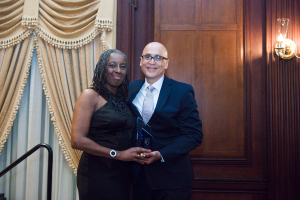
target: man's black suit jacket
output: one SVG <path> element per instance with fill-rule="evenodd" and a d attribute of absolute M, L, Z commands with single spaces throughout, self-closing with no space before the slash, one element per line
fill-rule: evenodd
<path fill-rule="evenodd" d="M 191 185 L 193 181 L 193 170 L 190 157 L 189 152 L 201 144 L 203 135 L 202 132 L 202 124 L 197 109 L 197 105 L 195 100 L 193 86 L 173 80 L 165 76 L 154 113 L 148 123 L 152 127 L 153 141 L 153 145 L 151 150 L 160 152 L 165 162 L 157 161 L 149 165 L 144 166 L 146 176 L 149 187 L 154 190 L 174 189 L 187 187 Z M 127 102 L 135 117 L 142 117 L 132 102 L 144 83 L 145 79 L 130 82 L 129 89 L 129 96 Z M 141 165 L 136 163 L 135 162 L 132 172 L 132 176 L 133 184 L 135 184 Z M 133 135 L 133 142 L 135 139 L 135 132 Z"/>

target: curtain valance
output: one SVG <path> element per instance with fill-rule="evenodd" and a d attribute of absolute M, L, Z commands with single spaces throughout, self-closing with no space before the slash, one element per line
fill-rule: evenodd
<path fill-rule="evenodd" d="M 79 48 L 91 42 L 98 34 L 102 34 L 101 40 L 104 50 L 105 50 L 114 46 L 113 36 L 108 36 L 108 34 L 113 35 L 114 5 L 114 0 L 99 0 L 89 1 L 83 0 L 79 1 L 45 0 L 21 0 L 19 1 L 7 0 L 0 2 L 0 6 L 2 9 L 0 11 L 0 48 L 7 48 L 15 45 L 21 42 L 31 34 L 35 33 L 42 39 L 48 43 L 56 47 L 66 49 Z"/>

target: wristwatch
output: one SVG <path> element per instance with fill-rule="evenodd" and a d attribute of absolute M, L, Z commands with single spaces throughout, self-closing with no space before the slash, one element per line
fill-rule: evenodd
<path fill-rule="evenodd" d="M 113 148 L 110 152 L 110 156 L 113 157 L 115 157 L 117 154 L 115 150 Z"/>

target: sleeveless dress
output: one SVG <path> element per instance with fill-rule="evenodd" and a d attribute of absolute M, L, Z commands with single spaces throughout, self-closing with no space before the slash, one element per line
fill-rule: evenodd
<path fill-rule="evenodd" d="M 83 152 L 79 163 L 77 175 L 77 184 L 80 200 L 128 200 L 129 198 L 131 185 L 130 178 L 130 171 L 131 163 L 96 156 Z M 125 150 L 131 147 L 131 140 L 132 134 L 135 124 L 132 114 L 128 106 L 126 115 L 122 115 L 114 106 L 111 102 L 107 101 L 107 103 L 93 113 L 90 124 L 89 132 L 87 137 L 102 146 L 117 150 Z"/>

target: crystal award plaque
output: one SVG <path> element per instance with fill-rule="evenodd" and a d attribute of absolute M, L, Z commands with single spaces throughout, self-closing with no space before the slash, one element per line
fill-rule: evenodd
<path fill-rule="evenodd" d="M 136 138 L 137 146 L 139 146 L 147 149 L 151 149 L 153 140 L 153 137 L 151 133 L 151 126 L 146 123 L 139 117 L 137 117 L 137 133 Z"/>

